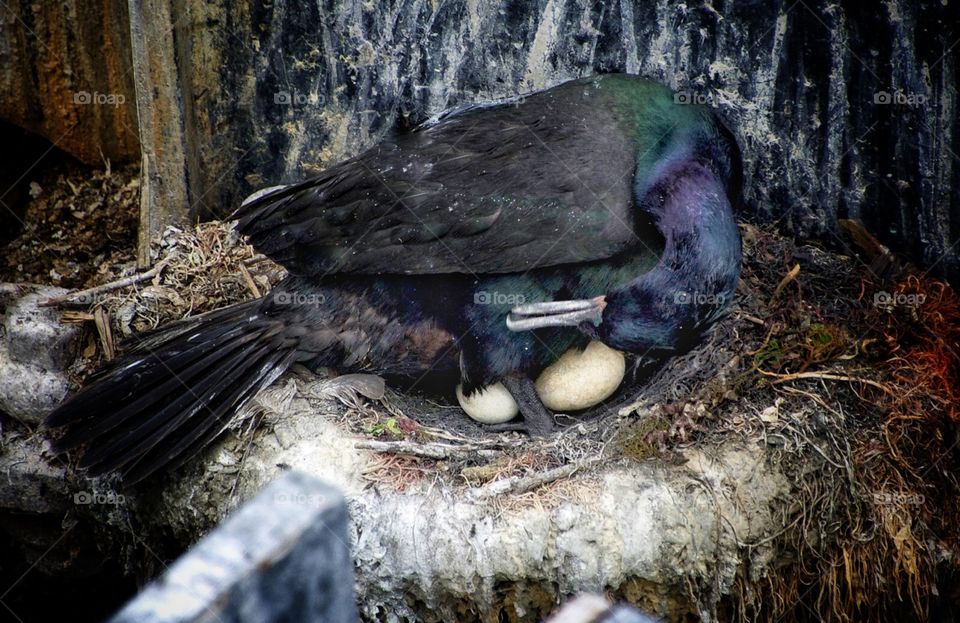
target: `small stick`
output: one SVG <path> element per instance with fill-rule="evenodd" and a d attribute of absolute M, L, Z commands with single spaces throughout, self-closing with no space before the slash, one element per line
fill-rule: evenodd
<path fill-rule="evenodd" d="M 752 315 L 740 311 L 734 312 L 738 317 L 748 321 L 754 324 L 762 326 L 765 324 L 764 320 Z"/>
<path fill-rule="evenodd" d="M 166 265 L 167 261 L 162 261 L 148 271 L 94 287 L 46 299 L 37 303 L 39 307 L 59 306 L 87 306 L 95 303 L 98 296 L 105 293 L 142 282 L 156 277 Z"/>
<path fill-rule="evenodd" d="M 64 310 L 61 315 L 61 321 L 67 323 L 81 323 L 95 320 L 95 316 L 91 313 L 74 310 Z"/>
<path fill-rule="evenodd" d="M 520 494 L 569 476 L 570 476 L 588 464 L 568 464 L 529 476 L 519 477 L 514 476 L 498 480 L 478 488 L 473 488 L 468 492 L 468 496 L 473 499 L 482 499 L 494 497 L 504 494 Z"/>
<path fill-rule="evenodd" d="M 94 313 L 94 320 L 105 358 L 109 361 L 113 360 L 116 355 L 116 350 L 108 315 L 106 311 L 100 306 Z"/>
<path fill-rule="evenodd" d="M 459 446 L 437 443 L 419 443 L 408 441 L 396 441 L 392 442 L 380 441 L 360 441 L 355 443 L 356 448 L 388 453 L 414 456 L 440 460 L 459 460 L 473 458 L 478 456 L 487 458 L 499 455 L 495 450 L 483 449 L 473 446 Z"/>
<path fill-rule="evenodd" d="M 242 263 L 247 266 L 251 266 L 258 263 L 269 260 L 269 258 L 262 254 L 257 254 L 243 260 L 242 259 Z"/>
<path fill-rule="evenodd" d="M 786 286 L 797 277 L 800 272 L 800 265 L 796 264 L 783 278 L 777 286 L 768 303 L 768 306 L 774 302 Z"/>
<path fill-rule="evenodd" d="M 895 393 L 887 387 L 873 380 L 857 377 L 827 373 L 815 372 L 805 372 L 789 374 L 779 374 L 766 371 L 758 368 L 758 371 L 765 376 L 776 377 L 771 383 L 776 384 L 783 382 L 799 379 L 816 379 L 833 380 L 851 382 L 861 382 L 875 387 L 883 391 L 888 394 L 892 395 Z"/>
<path fill-rule="evenodd" d="M 246 266 L 242 263 L 239 264 L 240 271 L 248 288 L 256 299 L 262 296 L 262 295 L 252 276 Z"/>

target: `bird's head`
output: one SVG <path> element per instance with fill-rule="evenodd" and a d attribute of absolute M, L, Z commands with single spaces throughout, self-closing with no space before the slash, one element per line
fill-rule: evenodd
<path fill-rule="evenodd" d="M 701 335 L 722 313 L 731 294 L 727 289 L 712 296 L 704 295 L 698 292 L 661 287 L 650 283 L 649 279 L 637 279 L 604 295 L 589 299 L 537 303 L 519 306 L 513 309 L 507 319 L 507 325 L 513 332 L 553 327 L 575 327 L 589 337 L 617 350 L 639 354 L 666 353 L 685 350 L 699 339 Z"/>
<path fill-rule="evenodd" d="M 648 217 L 663 238 L 663 250 L 655 267 L 640 274 L 625 275 L 616 287 L 595 298 L 537 303 L 513 308 L 506 325 L 514 331 L 567 326 L 576 328 L 614 349 L 640 354 L 686 350 L 720 317 L 732 299 L 740 272 L 741 244 L 733 207 L 739 200 L 739 188 L 742 181 L 739 149 L 733 136 L 708 108 L 686 105 L 663 87 L 626 81 L 618 91 L 622 113 L 631 119 L 638 149 L 632 186 L 637 240 L 645 239 L 638 226 Z M 642 251 L 634 245 L 633 254 Z"/>
<path fill-rule="evenodd" d="M 618 286 L 595 298 L 529 304 L 513 308 L 506 325 L 514 331 L 567 326 L 574 327 L 614 349 L 640 354 L 686 350 L 719 318 L 733 298 L 740 271 L 741 242 L 724 178 L 712 166 L 695 160 L 676 167 L 672 174 L 646 195 L 647 210 L 654 214 L 665 241 L 664 249 L 656 266 L 651 270 L 625 278 Z"/>

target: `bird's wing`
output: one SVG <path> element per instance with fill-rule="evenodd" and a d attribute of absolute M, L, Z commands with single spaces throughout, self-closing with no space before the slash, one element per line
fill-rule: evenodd
<path fill-rule="evenodd" d="M 637 149 L 626 116 L 596 80 L 580 80 L 508 103 L 467 107 L 385 141 L 358 156 L 333 166 L 316 178 L 248 200 L 233 216 L 256 248 L 296 274 L 318 276 L 334 273 L 394 274 L 516 272 L 544 266 L 604 259 L 638 244 L 632 188 Z"/>

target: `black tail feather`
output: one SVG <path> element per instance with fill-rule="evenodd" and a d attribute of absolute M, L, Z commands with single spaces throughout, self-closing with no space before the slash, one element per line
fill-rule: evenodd
<path fill-rule="evenodd" d="M 212 346 L 228 341 L 237 335 L 248 331 L 244 325 L 230 320 L 237 317 L 241 307 L 252 307 L 252 302 L 241 305 L 185 320 L 137 337 L 137 345 L 127 354 L 97 372 L 88 379 L 83 391 L 72 396 L 47 418 L 47 426 L 54 427 L 72 424 L 82 419 L 101 419 L 103 412 L 116 405 L 126 403 L 133 396 L 144 392 L 158 383 L 169 379 L 171 370 L 181 369 L 210 351 Z M 202 337 L 194 333 L 202 324 L 206 324 Z M 69 445 L 57 445 L 63 449 L 70 449 Z M 183 337 L 193 329 L 193 334 Z"/>
<path fill-rule="evenodd" d="M 222 366 L 221 360 L 245 344 L 256 338 L 257 334 L 248 334 L 226 344 L 222 349 L 216 348 L 220 343 L 212 341 L 203 349 L 208 352 L 194 362 L 166 360 L 167 353 L 161 350 L 149 356 L 167 365 L 156 366 L 166 372 L 166 378 L 152 385 L 142 383 L 124 402 L 113 402 L 106 406 L 116 408 L 111 412 L 101 410 L 98 416 L 88 417 L 90 423 L 81 427 L 73 427 L 57 441 L 56 448 L 69 449 L 97 438 L 103 439 L 108 433 L 111 439 L 119 440 L 143 434 L 160 425 L 163 414 L 185 410 L 192 405 L 199 407 L 204 403 L 199 396 L 216 377 L 208 373 L 213 365 Z M 111 445 L 99 443 L 97 448 L 89 450 L 85 458 L 89 458 L 94 451 L 107 448 Z M 150 414 L 145 417 L 134 419 L 138 414 Z M 170 396 L 176 396 L 171 402 Z"/>
<path fill-rule="evenodd" d="M 182 375 L 172 376 L 169 381 L 156 390 L 117 412 L 111 417 L 121 421 L 124 425 L 106 435 L 98 436 L 88 435 L 97 442 L 87 449 L 79 465 L 83 468 L 106 472 L 124 464 L 155 444 L 196 414 L 203 418 L 208 417 L 209 405 L 215 402 L 224 389 L 224 379 L 234 379 L 243 373 L 237 369 L 250 354 L 248 350 L 234 351 L 259 336 L 253 335 L 244 340 L 244 344 L 231 345 L 226 348 L 231 353 L 214 352 L 197 362 Z M 216 374 L 210 374 L 210 366 L 216 365 Z M 139 419 L 131 419 L 140 413 Z M 171 396 L 177 396 L 165 402 Z"/>
<path fill-rule="evenodd" d="M 117 361 L 48 417 L 47 426 L 68 428 L 54 444 L 55 450 L 64 451 L 86 444 L 79 466 L 95 476 L 118 469 L 130 485 L 165 467 L 178 466 L 201 450 L 229 426 L 234 414 L 258 391 L 279 377 L 296 357 L 298 340 L 286 333 L 287 325 L 282 317 L 260 313 L 259 300 L 201 315 L 150 334 L 135 350 Z"/>
<path fill-rule="evenodd" d="M 195 420 L 195 424 L 178 437 L 162 440 L 156 446 L 126 467 L 122 476 L 126 482 L 133 484 L 147 477 L 161 467 L 174 469 L 180 466 L 198 453 L 225 430 L 228 420 L 224 420 L 225 416 L 238 410 L 261 389 L 275 381 L 290 364 L 296 354 L 292 353 L 275 353 L 260 363 L 258 373 L 250 376 L 251 384 L 247 387 L 237 384 L 232 387 L 209 417 Z"/>

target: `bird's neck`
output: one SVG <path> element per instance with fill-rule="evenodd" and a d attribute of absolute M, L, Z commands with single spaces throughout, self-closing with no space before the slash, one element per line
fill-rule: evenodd
<path fill-rule="evenodd" d="M 739 233 L 728 195 L 726 181 L 706 159 L 691 158 L 675 162 L 663 170 L 659 180 L 651 185 L 641 205 L 650 213 L 665 240 L 664 252 L 654 268 L 609 296 L 603 322 L 612 346 L 634 351 L 648 349 L 676 350 L 685 341 L 696 336 L 720 315 L 732 299 L 739 275 L 741 250 Z"/>
<path fill-rule="evenodd" d="M 665 240 L 665 248 L 660 264 L 702 267 L 706 271 L 710 265 L 718 264 L 725 266 L 734 259 L 739 265 L 740 251 L 740 238 L 725 182 L 710 163 L 694 158 L 671 166 L 649 192 L 642 203 L 642 207 L 650 214 Z"/>

